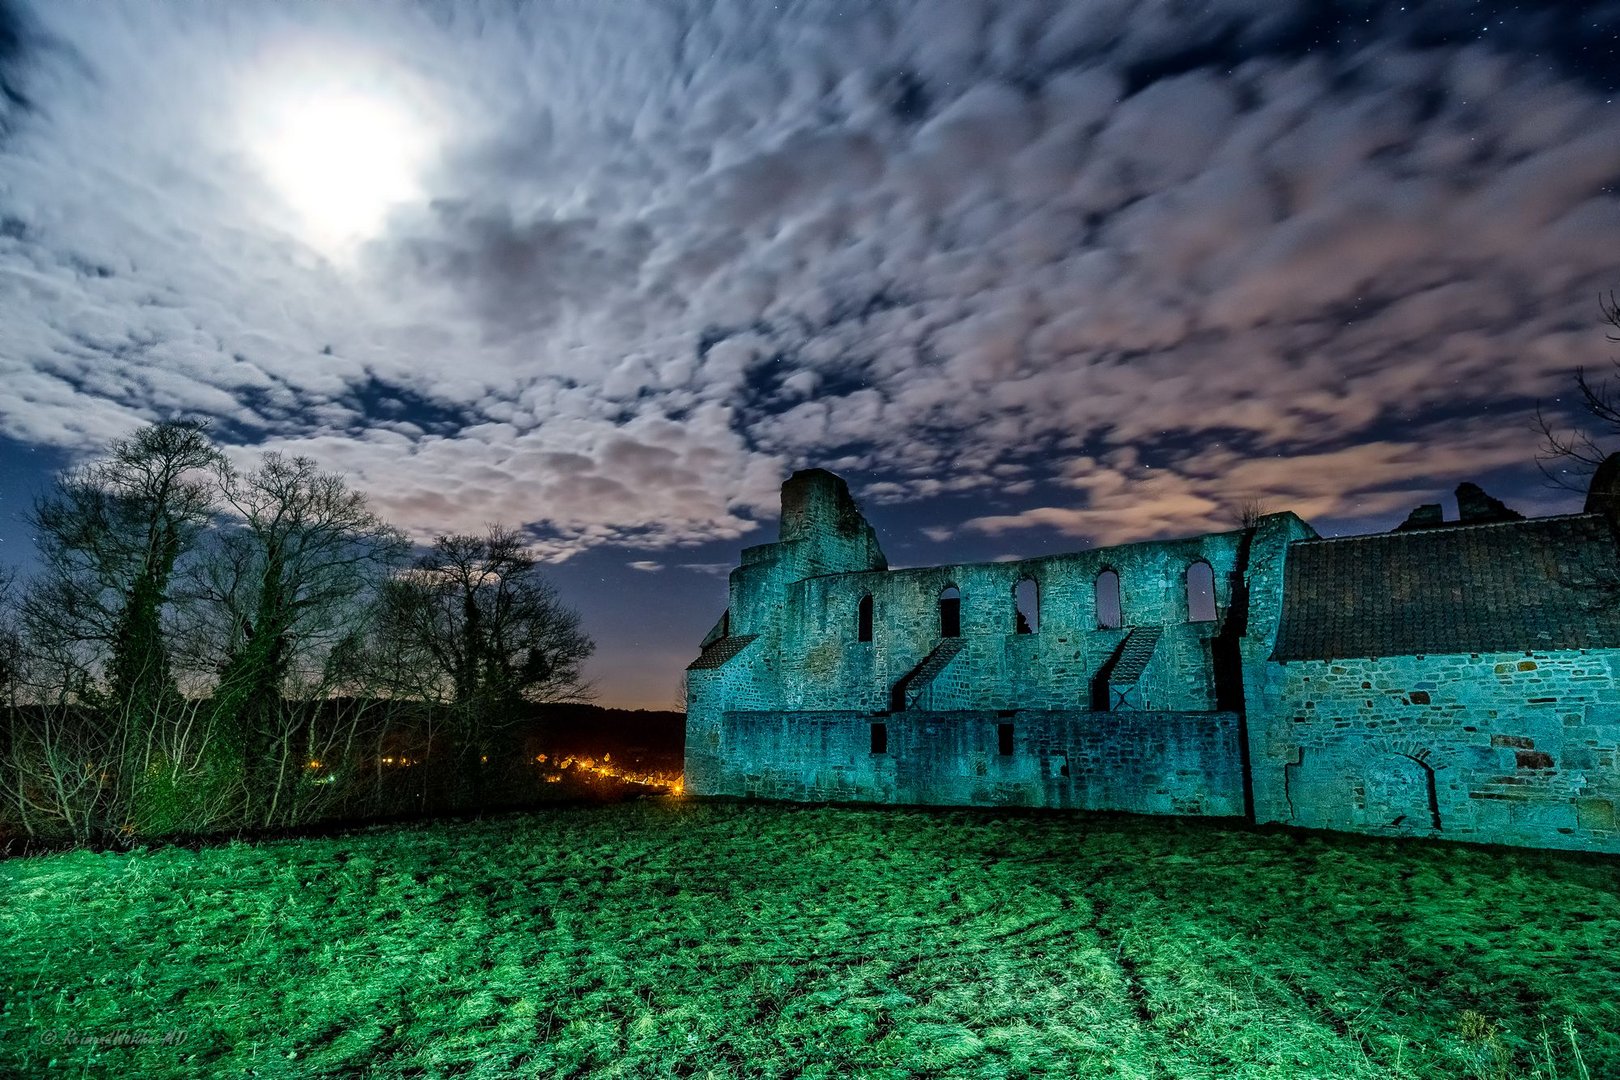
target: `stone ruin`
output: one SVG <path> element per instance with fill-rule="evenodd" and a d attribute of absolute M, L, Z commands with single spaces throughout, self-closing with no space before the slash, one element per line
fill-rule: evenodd
<path fill-rule="evenodd" d="M 688 670 L 686 789 L 691 794 L 827 802 L 1037 807 L 1227 817 L 1308 827 L 1620 853 L 1620 567 L 1616 531 L 1620 467 L 1605 464 L 1582 514 L 1527 519 L 1468 483 L 1458 489 L 1459 521 L 1426 506 L 1392 532 L 1325 539 L 1293 513 L 1267 514 L 1245 529 L 1012 561 L 893 570 L 842 479 L 821 469 L 797 472 L 783 485 L 780 539 L 746 549 L 730 578 L 729 605 Z"/>

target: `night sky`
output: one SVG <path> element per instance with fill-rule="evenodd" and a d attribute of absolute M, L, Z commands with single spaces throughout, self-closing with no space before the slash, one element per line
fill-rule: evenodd
<path fill-rule="evenodd" d="M 52 470 L 160 417 L 206 416 L 235 456 L 282 448 L 343 471 L 415 539 L 498 521 L 527 525 L 600 648 L 591 670 L 605 705 L 670 707 L 681 669 L 725 604 L 725 577 L 740 547 L 773 539 L 778 484 L 792 468 L 821 465 L 849 478 L 896 566 L 988 559 L 1230 528 L 1245 500 L 1299 512 L 1325 533 L 1382 529 L 1469 478 L 1528 514 L 1579 508 L 1535 470 L 1534 403 L 1565 408 L 1574 366 L 1608 364 L 1597 296 L 1620 285 L 1620 3 L 1094 2 L 619 0 L 515 4 L 0 2 L 0 561 L 25 567 L 32 555 L 22 512 Z"/>

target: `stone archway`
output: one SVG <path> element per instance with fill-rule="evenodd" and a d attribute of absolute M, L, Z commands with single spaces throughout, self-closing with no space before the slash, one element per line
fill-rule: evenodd
<path fill-rule="evenodd" d="M 1372 747 L 1359 756 L 1363 824 L 1370 829 L 1393 829 L 1401 831 L 1439 831 L 1442 827 L 1436 787 L 1436 766 L 1431 762 L 1429 750 L 1404 745 Z"/>

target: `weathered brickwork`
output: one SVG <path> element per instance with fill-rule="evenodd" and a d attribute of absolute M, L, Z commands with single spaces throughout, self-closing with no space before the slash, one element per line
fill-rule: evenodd
<path fill-rule="evenodd" d="M 1000 563 L 890 570 L 874 535 L 839 478 L 815 469 L 788 480 L 780 541 L 748 548 L 730 580 L 730 606 L 688 674 L 687 789 L 692 793 L 805 800 L 1024 806 L 1240 816 L 1313 827 L 1619 852 L 1620 649 L 1595 647 L 1330 659 L 1311 651 L 1417 633 L 1443 638 L 1471 632 L 1436 616 L 1435 596 L 1423 596 L 1425 550 L 1447 560 L 1443 601 L 1471 574 L 1505 582 L 1532 611 L 1525 640 L 1620 641 L 1620 621 L 1583 620 L 1585 598 L 1542 590 L 1533 575 L 1546 565 L 1561 573 L 1593 552 L 1614 565 L 1612 534 L 1600 516 L 1504 522 L 1475 527 L 1518 531 L 1364 537 L 1376 557 L 1401 559 L 1400 596 L 1372 596 L 1369 627 L 1343 614 L 1371 581 L 1341 541 L 1323 541 L 1293 513 L 1268 514 L 1248 529 Z M 1202 561 L 1212 572 L 1214 620 L 1193 622 L 1187 571 Z M 1492 635 L 1511 632 L 1514 618 L 1474 596 Z M 1108 570 L 1119 576 L 1118 618 L 1099 599 L 1098 580 Z M 1033 581 L 1039 602 L 1021 617 L 1017 597 L 1023 581 Z M 1310 550 L 1315 577 L 1290 568 L 1290 550 Z M 1450 565 L 1471 558 L 1489 571 Z"/>
<path fill-rule="evenodd" d="M 1252 726 L 1255 770 L 1281 770 L 1283 784 L 1256 803 L 1257 817 L 1313 827 L 1427 835 L 1538 846 L 1620 850 L 1616 813 L 1620 800 L 1620 654 L 1579 650 L 1268 663 L 1270 703 L 1264 724 Z"/>
<path fill-rule="evenodd" d="M 1241 816 L 1244 812 L 1238 717 L 1229 713 L 1123 713 L 969 710 L 942 712 L 908 711 L 881 717 L 859 712 L 727 712 L 721 722 L 720 745 L 727 767 L 706 793 L 794 800 L 1104 809 L 1160 814 Z"/>
<path fill-rule="evenodd" d="M 803 620 L 782 628 L 784 704 L 794 709 L 889 709 L 891 687 L 924 661 L 941 640 L 938 597 L 951 584 L 961 590 L 961 651 L 935 682 L 934 690 L 956 696 L 932 702 L 935 708 L 1090 708 L 1094 676 L 1126 636 L 1123 629 L 1097 629 L 1091 585 L 1102 568 L 1120 571 L 1125 604 L 1154 599 L 1153 611 L 1127 611 L 1127 617 L 1164 618 L 1163 597 L 1185 592 L 1166 585 L 1201 557 L 1229 573 L 1235 538 L 1222 534 L 1197 543 L 1143 545 L 1144 551 L 1105 550 L 1015 562 L 815 577 L 795 584 L 787 593 L 786 611 L 801 613 Z M 1163 634 L 1143 679 L 1145 708 L 1212 710 L 1215 690 L 1209 652 L 1215 624 L 1187 622 L 1182 614 Z M 1014 589 L 1025 576 L 1036 580 L 1041 596 L 1039 631 L 1015 633 Z M 874 634 L 871 642 L 856 641 L 856 611 L 864 595 L 873 596 Z"/>

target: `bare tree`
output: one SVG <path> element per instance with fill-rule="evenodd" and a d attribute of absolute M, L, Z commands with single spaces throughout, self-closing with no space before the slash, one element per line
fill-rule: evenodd
<path fill-rule="evenodd" d="M 482 537 L 464 534 L 440 536 L 409 572 L 389 584 L 384 603 L 384 633 L 394 649 L 398 668 L 416 673 L 418 693 L 449 706 L 463 764 L 473 763 L 474 791 L 478 788 L 476 764 L 492 752 L 494 739 L 517 720 L 519 704 L 587 699 L 591 693 L 581 671 L 595 644 L 581 631 L 579 614 L 564 605 L 519 532 L 493 525 Z"/>
<path fill-rule="evenodd" d="M 458 704 L 574 701 L 589 696 L 580 668 L 595 646 L 579 629 L 580 615 L 563 604 L 518 531 L 493 525 L 483 536 L 460 534 L 439 537 L 408 573 L 390 583 L 387 609 L 390 628 L 401 640 L 431 659 L 440 697 Z"/>
<path fill-rule="evenodd" d="M 1557 487 L 1585 492 L 1588 479 L 1609 453 L 1603 446 L 1620 438 L 1620 357 L 1610 361 L 1613 370 L 1603 378 L 1593 379 L 1584 367 L 1577 368 L 1575 380 L 1578 407 L 1588 420 L 1565 431 L 1538 406 L 1534 426 L 1543 439 L 1536 461 L 1544 475 Z M 1608 296 L 1598 298 L 1603 322 L 1614 329 L 1605 336 L 1612 342 L 1620 342 L 1620 302 L 1612 291 Z"/>
<path fill-rule="evenodd" d="M 163 624 L 177 562 L 190 550 L 215 509 L 214 487 L 207 471 L 221 459 L 200 422 L 178 421 L 155 424 L 112 444 L 104 458 L 59 475 L 52 491 L 38 501 L 30 518 L 46 570 L 24 605 L 23 620 L 31 637 L 58 647 L 84 646 L 101 655 L 108 699 L 139 722 L 152 722 L 175 687 Z"/>
<path fill-rule="evenodd" d="M 267 453 L 252 471 L 238 472 L 211 446 L 201 423 L 154 424 L 111 447 L 102 459 L 63 474 L 32 515 L 45 569 L 9 620 L 10 577 L 0 577 L 0 816 L 28 833 L 91 840 L 301 822 L 386 805 L 412 790 L 383 775 L 389 741 L 408 746 L 412 766 L 450 736 L 462 791 L 482 796 L 482 763 L 528 703 L 588 698 L 582 667 L 594 648 L 516 531 L 493 527 L 483 536 L 443 536 L 410 570 L 399 572 L 406 544 L 339 475 L 321 472 L 309 459 Z"/>
<path fill-rule="evenodd" d="M 36 809 L 50 828 L 60 827 L 77 837 L 170 826 L 178 820 L 173 802 L 164 810 L 149 797 L 170 765 L 188 772 L 190 767 L 161 758 L 163 748 L 176 742 L 192 745 L 196 716 L 176 687 L 170 647 L 176 576 L 216 509 L 211 468 L 221 459 L 200 422 L 176 421 L 153 424 L 111 444 L 104 456 L 59 475 L 50 491 L 37 501 L 30 519 L 44 567 L 22 603 L 27 691 L 36 706 L 18 726 L 10 750 L 15 796 Z M 201 790 L 188 778 L 169 789 L 193 801 Z M 218 792 L 221 806 L 231 797 Z"/>
<path fill-rule="evenodd" d="M 1233 515 L 1240 528 L 1247 530 L 1256 528 L 1268 512 L 1263 500 L 1258 497 L 1252 496 L 1242 499 L 1233 510 Z"/>
<path fill-rule="evenodd" d="M 20 597 L 17 587 L 15 569 L 0 566 L 0 710 L 9 710 L 15 706 L 22 661 L 22 639 L 18 608 Z"/>
<path fill-rule="evenodd" d="M 678 678 L 670 704 L 671 711 L 685 713 L 688 707 L 690 691 L 690 685 L 689 673 L 683 670 Z"/>
<path fill-rule="evenodd" d="M 135 716 L 133 708 L 97 688 L 98 671 L 86 662 L 86 651 L 78 642 L 31 638 L 19 632 L 20 619 L 6 627 L 6 610 L 0 610 L 0 651 L 5 652 L 10 674 L 0 708 L 0 817 L 30 836 L 66 837 L 77 841 L 130 839 L 135 833 L 198 828 L 227 819 L 237 799 L 234 783 L 207 792 L 196 784 L 193 765 L 206 744 L 207 726 L 199 722 L 197 705 L 172 694 L 164 700 L 161 716 Z M 0 596 L 0 609 L 10 607 Z"/>
<path fill-rule="evenodd" d="M 404 537 L 371 510 L 365 494 L 351 489 L 341 475 L 321 471 L 312 459 L 264 453 L 257 469 L 243 474 L 223 462 L 218 466 L 219 488 L 228 517 L 216 530 L 207 558 L 192 576 L 193 596 L 203 601 L 191 640 L 194 651 L 212 653 L 220 677 L 214 693 L 214 713 L 243 754 L 253 817 L 261 824 L 281 823 L 284 797 L 310 777 L 334 747 L 318 725 L 333 712 L 322 708 L 324 655 L 366 618 L 365 607 L 406 553 Z M 289 699 L 289 681 L 297 678 L 299 691 Z"/>
<path fill-rule="evenodd" d="M 17 608 L 19 597 L 17 592 L 15 571 L 8 567 L 0 567 L 0 838 L 4 837 L 8 825 L 26 827 L 18 818 L 14 801 L 9 798 L 9 768 L 12 758 L 12 750 L 19 736 L 18 694 L 21 675 L 22 650 Z"/>

